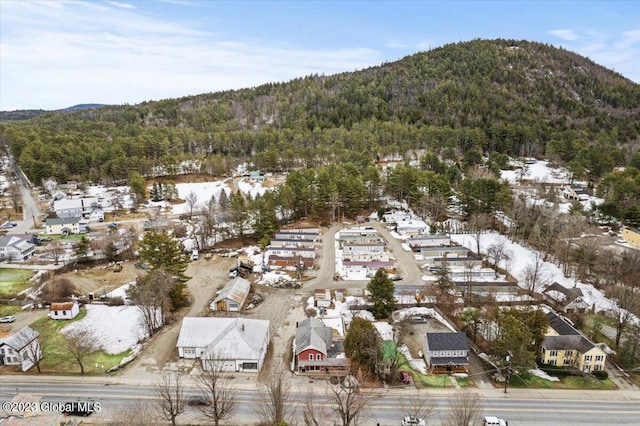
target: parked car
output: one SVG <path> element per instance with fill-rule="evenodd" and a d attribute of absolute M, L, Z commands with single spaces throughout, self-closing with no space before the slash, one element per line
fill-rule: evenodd
<path fill-rule="evenodd" d="M 193 261 L 197 261 L 199 259 L 199 255 L 198 250 L 193 249 L 191 256 L 191 260 Z"/>
<path fill-rule="evenodd" d="M 411 316 L 410 318 L 410 322 L 414 324 L 423 324 L 427 322 L 427 321 L 424 317 L 420 316 Z"/>
<path fill-rule="evenodd" d="M 392 281 L 399 281 L 403 279 L 401 275 L 397 275 L 397 274 L 395 275 L 391 275 L 391 277 L 390 277 Z"/>
<path fill-rule="evenodd" d="M 92 401 L 77 401 L 73 402 L 68 402 L 64 403 L 64 407 L 62 410 L 62 414 L 66 415 L 82 416 L 86 417 L 94 413 L 93 412 L 101 410 L 99 404 Z"/>
<path fill-rule="evenodd" d="M 16 319 L 15 316 L 11 315 L 9 316 L 0 317 L 0 323 L 10 323 L 15 322 Z"/>
<path fill-rule="evenodd" d="M 401 372 L 401 376 L 403 384 L 409 384 L 411 383 L 411 379 L 409 374 L 407 372 L 403 371 Z"/>
<path fill-rule="evenodd" d="M 205 406 L 210 405 L 210 401 L 205 396 L 201 395 L 194 395 L 196 396 L 191 396 L 188 400 L 188 405 L 193 406 Z"/>
<path fill-rule="evenodd" d="M 410 416 L 408 417 L 404 417 L 402 421 L 402 426 L 424 426 L 426 425 L 425 420 L 420 418 Z"/>
<path fill-rule="evenodd" d="M 508 422 L 502 419 L 492 416 L 485 416 L 483 420 L 483 426 L 508 426 Z"/>

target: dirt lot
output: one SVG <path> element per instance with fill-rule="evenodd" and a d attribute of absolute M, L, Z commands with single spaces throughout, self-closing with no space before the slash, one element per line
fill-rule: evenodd
<path fill-rule="evenodd" d="M 427 332 L 450 332 L 451 330 L 437 320 L 432 318 L 426 318 L 427 323 L 419 324 L 411 324 L 412 332 L 405 337 L 403 342 L 410 350 L 413 358 L 421 358 L 418 353 L 418 352 L 422 350 L 423 342 Z"/>
<path fill-rule="evenodd" d="M 101 266 L 93 268 L 79 269 L 55 276 L 58 278 L 67 278 L 73 283 L 77 290 L 82 295 L 86 295 L 89 293 L 106 292 L 111 291 L 118 287 L 131 281 L 135 281 L 138 275 L 145 272 L 139 269 L 136 269 L 133 262 L 123 262 L 123 269 L 119 272 L 114 272 L 114 267 L 105 266 Z"/>

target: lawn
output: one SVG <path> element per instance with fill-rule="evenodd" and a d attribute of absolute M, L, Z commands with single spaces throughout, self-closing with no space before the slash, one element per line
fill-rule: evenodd
<path fill-rule="evenodd" d="M 559 377 L 560 382 L 553 382 L 534 375 L 524 374 L 526 375 L 516 375 L 512 376 L 507 387 L 521 388 L 544 389 L 577 389 L 600 390 L 615 390 L 617 387 L 610 379 L 600 380 L 590 376 L 583 377 L 581 376 L 571 376 Z"/>
<path fill-rule="evenodd" d="M 30 287 L 32 283 L 28 280 L 34 275 L 33 271 L 29 270 L 16 269 L 0 268 L 0 297 L 10 298 L 18 295 L 22 291 Z"/>
<path fill-rule="evenodd" d="M 20 306 L 16 305 L 1 305 L 0 308 L 0 317 L 5 316 L 14 315 L 19 312 L 21 310 Z"/>
<path fill-rule="evenodd" d="M 80 374 L 80 367 L 67 348 L 65 335 L 60 332 L 60 329 L 72 322 L 68 320 L 52 320 L 45 317 L 34 322 L 31 327 L 41 333 L 41 336 L 46 336 L 43 345 L 43 358 L 41 362 L 42 373 L 69 374 Z M 107 370 L 119 364 L 122 359 L 131 354 L 131 349 L 116 355 L 108 354 L 102 350 L 98 350 L 88 355 L 84 362 L 85 374 L 97 375 L 102 374 Z M 72 321 L 78 321 L 86 316 L 86 309 L 82 308 L 78 316 Z"/>

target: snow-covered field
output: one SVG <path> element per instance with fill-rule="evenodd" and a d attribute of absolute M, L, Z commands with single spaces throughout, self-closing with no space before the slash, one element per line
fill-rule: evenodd
<path fill-rule="evenodd" d="M 61 329 L 62 334 L 66 334 L 78 329 L 89 329 L 97 339 L 100 348 L 110 354 L 119 354 L 132 348 L 141 340 L 146 337 L 146 333 L 142 324 L 142 316 L 139 309 L 134 306 L 116 306 L 94 305 L 86 305 L 87 313 L 83 319 L 72 323 Z"/>

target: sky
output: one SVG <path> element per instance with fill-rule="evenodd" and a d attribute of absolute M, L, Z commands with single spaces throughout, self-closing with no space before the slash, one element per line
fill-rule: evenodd
<path fill-rule="evenodd" d="M 328 75 L 367 68 L 447 44 L 479 38 L 490 39 L 500 38 L 543 42 L 576 52 L 640 84 L 640 1 L 381 1 L 319 1 L 107 0 L 74 1 L 54 0 L 0 0 L 0 110 L 37 109 L 54 110 L 84 103 L 127 104 L 257 86 L 268 82 L 281 82 L 316 73 Z"/>

